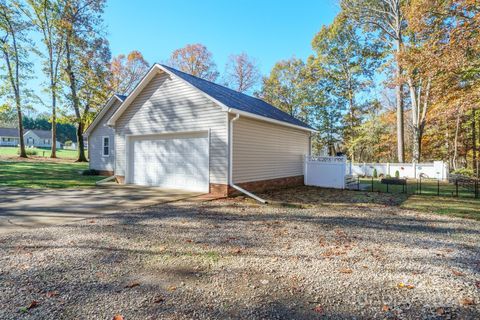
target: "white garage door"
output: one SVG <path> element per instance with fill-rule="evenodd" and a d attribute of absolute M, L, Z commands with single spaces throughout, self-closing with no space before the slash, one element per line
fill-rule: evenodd
<path fill-rule="evenodd" d="M 209 146 L 208 133 L 201 133 L 197 134 L 167 135 L 136 137 L 130 139 L 130 160 L 129 171 L 130 173 L 129 182 L 135 184 L 149 186 L 156 186 L 166 188 L 183 189 L 187 190 L 205 192 L 209 192 Z"/>

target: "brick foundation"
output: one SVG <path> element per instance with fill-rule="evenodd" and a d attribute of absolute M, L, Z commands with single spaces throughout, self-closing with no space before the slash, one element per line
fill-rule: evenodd
<path fill-rule="evenodd" d="M 97 170 L 99 174 L 99 175 L 104 176 L 110 176 L 114 175 L 114 172 L 113 171 L 103 170 Z"/>
<path fill-rule="evenodd" d="M 228 185 L 224 184 L 210 184 L 209 193 L 215 196 L 222 197 L 227 197 L 229 188 Z"/>
<path fill-rule="evenodd" d="M 250 192 L 255 193 L 259 193 L 264 192 L 269 190 L 273 190 L 291 187 L 304 185 L 304 175 L 300 176 L 297 176 L 266 180 L 256 181 L 241 183 L 237 183 L 238 186 Z M 241 193 L 229 186 L 229 196 L 241 195 Z"/>
<path fill-rule="evenodd" d="M 240 187 L 250 192 L 255 193 L 259 193 L 264 192 L 268 190 L 273 190 L 296 186 L 304 185 L 304 179 L 303 175 L 301 176 L 288 177 L 282 178 L 274 179 L 240 183 L 236 184 Z M 236 196 L 241 194 L 240 192 L 229 186 L 225 184 L 210 184 L 210 189 L 209 193 L 214 196 L 219 197 Z M 121 184 L 125 183 L 125 176 L 116 176 L 117 183 Z"/>

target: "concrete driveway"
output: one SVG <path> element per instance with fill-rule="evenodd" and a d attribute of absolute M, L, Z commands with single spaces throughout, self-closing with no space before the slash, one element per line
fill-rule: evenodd
<path fill-rule="evenodd" d="M 65 224 L 106 214 L 113 213 L 120 210 L 124 210 L 195 197 L 200 195 L 200 193 L 133 186 L 128 186 L 112 184 L 91 189 L 25 189 L 4 187 L 0 188 L 0 234 L 21 230 L 25 228 L 32 228 L 58 224 Z"/>

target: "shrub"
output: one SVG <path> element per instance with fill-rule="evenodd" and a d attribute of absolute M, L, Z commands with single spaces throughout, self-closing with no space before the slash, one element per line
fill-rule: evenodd
<path fill-rule="evenodd" d="M 398 170 L 396 170 L 395 173 L 395 178 L 399 179 L 400 178 L 400 174 Z"/>
<path fill-rule="evenodd" d="M 85 176 L 94 176 L 99 175 L 99 172 L 97 170 L 93 169 L 86 169 L 88 170 L 83 170 L 81 174 Z"/>
<path fill-rule="evenodd" d="M 25 148 L 25 149 L 27 156 L 37 155 L 38 153 L 39 152 L 35 149 L 31 148 Z M 18 149 L 17 152 L 18 155 L 20 155 L 20 149 Z"/>
<path fill-rule="evenodd" d="M 376 178 L 378 177 L 377 169 L 375 168 L 373 171 L 373 177 Z"/>
<path fill-rule="evenodd" d="M 469 177 L 474 177 L 475 174 L 474 173 L 473 169 L 466 168 L 462 168 L 460 169 L 455 170 L 451 173 L 454 174 L 461 175 Z"/>

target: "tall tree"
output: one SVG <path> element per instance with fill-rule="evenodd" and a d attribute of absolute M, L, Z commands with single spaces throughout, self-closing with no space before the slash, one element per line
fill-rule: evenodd
<path fill-rule="evenodd" d="M 448 120 L 455 123 L 445 128 L 454 128 L 454 135 L 446 134 L 446 137 L 454 136 L 453 164 L 456 168 L 459 152 L 460 141 L 462 137 L 462 131 L 469 130 L 469 126 L 463 126 L 463 117 L 471 113 L 472 109 L 478 108 L 480 100 L 480 5 L 477 1 L 461 0 L 411 0 L 407 11 L 408 27 L 412 35 L 409 36 L 409 44 L 406 48 L 403 59 L 408 70 L 406 75 L 410 85 L 412 104 L 412 116 L 416 113 L 421 120 L 430 108 L 433 117 L 441 115 L 444 121 Z M 419 111 L 420 93 L 422 88 L 424 97 L 423 106 L 424 110 Z M 418 150 L 421 146 L 422 129 L 420 120 L 420 138 L 418 144 Z"/>
<path fill-rule="evenodd" d="M 112 91 L 116 93 L 128 95 L 147 72 L 149 68 L 149 63 L 144 58 L 141 52 L 135 50 L 126 55 L 121 54 L 113 58 L 111 62 L 111 77 L 110 86 Z"/>
<path fill-rule="evenodd" d="M 64 11 L 63 2 L 58 0 L 25 0 L 29 7 L 24 12 L 26 15 L 41 34 L 41 38 L 46 50 L 46 57 L 44 63 L 44 71 L 48 78 L 48 87 L 50 92 L 51 98 L 52 141 L 56 141 L 57 102 L 61 88 L 59 85 L 61 74 L 61 63 L 63 60 L 65 52 L 65 33 L 62 28 L 62 24 L 64 20 Z M 56 158 L 56 144 L 52 143 L 51 158 Z"/>
<path fill-rule="evenodd" d="M 319 75 L 326 83 L 326 91 L 337 110 L 345 110 L 343 132 L 343 140 L 347 145 L 355 136 L 355 130 L 360 125 L 365 112 L 365 107 L 370 105 L 358 97 L 363 93 L 367 93 L 373 85 L 373 76 L 382 59 L 378 44 L 362 37 L 353 24 L 341 13 L 330 26 L 325 26 L 313 39 L 312 46 L 316 54 L 314 62 L 318 67 Z"/>
<path fill-rule="evenodd" d="M 396 63 L 395 71 L 397 128 L 397 157 L 399 162 L 404 162 L 405 158 L 404 135 L 404 114 L 403 91 L 402 76 L 403 72 L 398 57 L 403 48 L 404 35 L 403 34 L 406 26 L 403 8 L 406 0 L 341 0 L 341 5 L 343 12 L 356 21 L 359 25 L 363 25 L 367 31 L 379 32 L 385 39 L 391 43 L 391 49 L 397 53 L 394 55 Z"/>
<path fill-rule="evenodd" d="M 219 75 L 216 65 L 212 57 L 212 53 L 202 44 L 189 44 L 182 48 L 174 50 L 171 55 L 168 63 L 173 67 L 190 74 L 210 81 L 215 81 Z"/>
<path fill-rule="evenodd" d="M 86 97 L 80 102 L 79 91 L 85 88 L 86 84 L 94 78 L 98 66 L 92 65 L 98 60 L 102 61 L 104 45 L 101 36 L 101 29 L 102 21 L 101 16 L 105 4 L 105 0 L 63 0 L 64 17 L 62 28 L 65 34 L 65 58 L 64 65 L 70 91 L 69 97 L 74 111 L 77 128 L 78 153 L 77 162 L 87 162 L 83 137 L 86 119 L 92 106 Z M 103 59 L 103 70 L 107 69 L 108 60 Z M 99 88 L 103 88 L 100 84 Z"/>
<path fill-rule="evenodd" d="M 7 84 L 10 90 L 10 94 L 13 98 L 16 109 L 20 147 L 20 157 L 27 158 L 23 135 L 24 133 L 22 108 L 26 90 L 23 89 L 23 81 L 26 75 L 30 70 L 31 64 L 28 60 L 28 49 L 29 45 L 28 36 L 30 25 L 24 18 L 20 10 L 20 3 L 13 4 L 12 1 L 0 0 L 0 49 L 6 69 Z"/>
<path fill-rule="evenodd" d="M 242 92 L 246 92 L 252 89 L 256 85 L 257 85 L 261 77 L 259 69 L 256 61 L 245 53 L 240 54 L 232 55 L 231 54 L 226 65 L 225 72 L 225 77 L 224 81 L 227 86 L 237 91 Z"/>
<path fill-rule="evenodd" d="M 302 119 L 306 119 L 305 100 L 305 95 L 304 86 L 306 77 L 305 68 L 305 63 L 300 59 L 292 58 L 290 59 L 277 62 L 272 69 L 269 76 L 263 78 L 261 91 L 259 92 L 259 96 L 264 100 L 292 116 Z"/>

